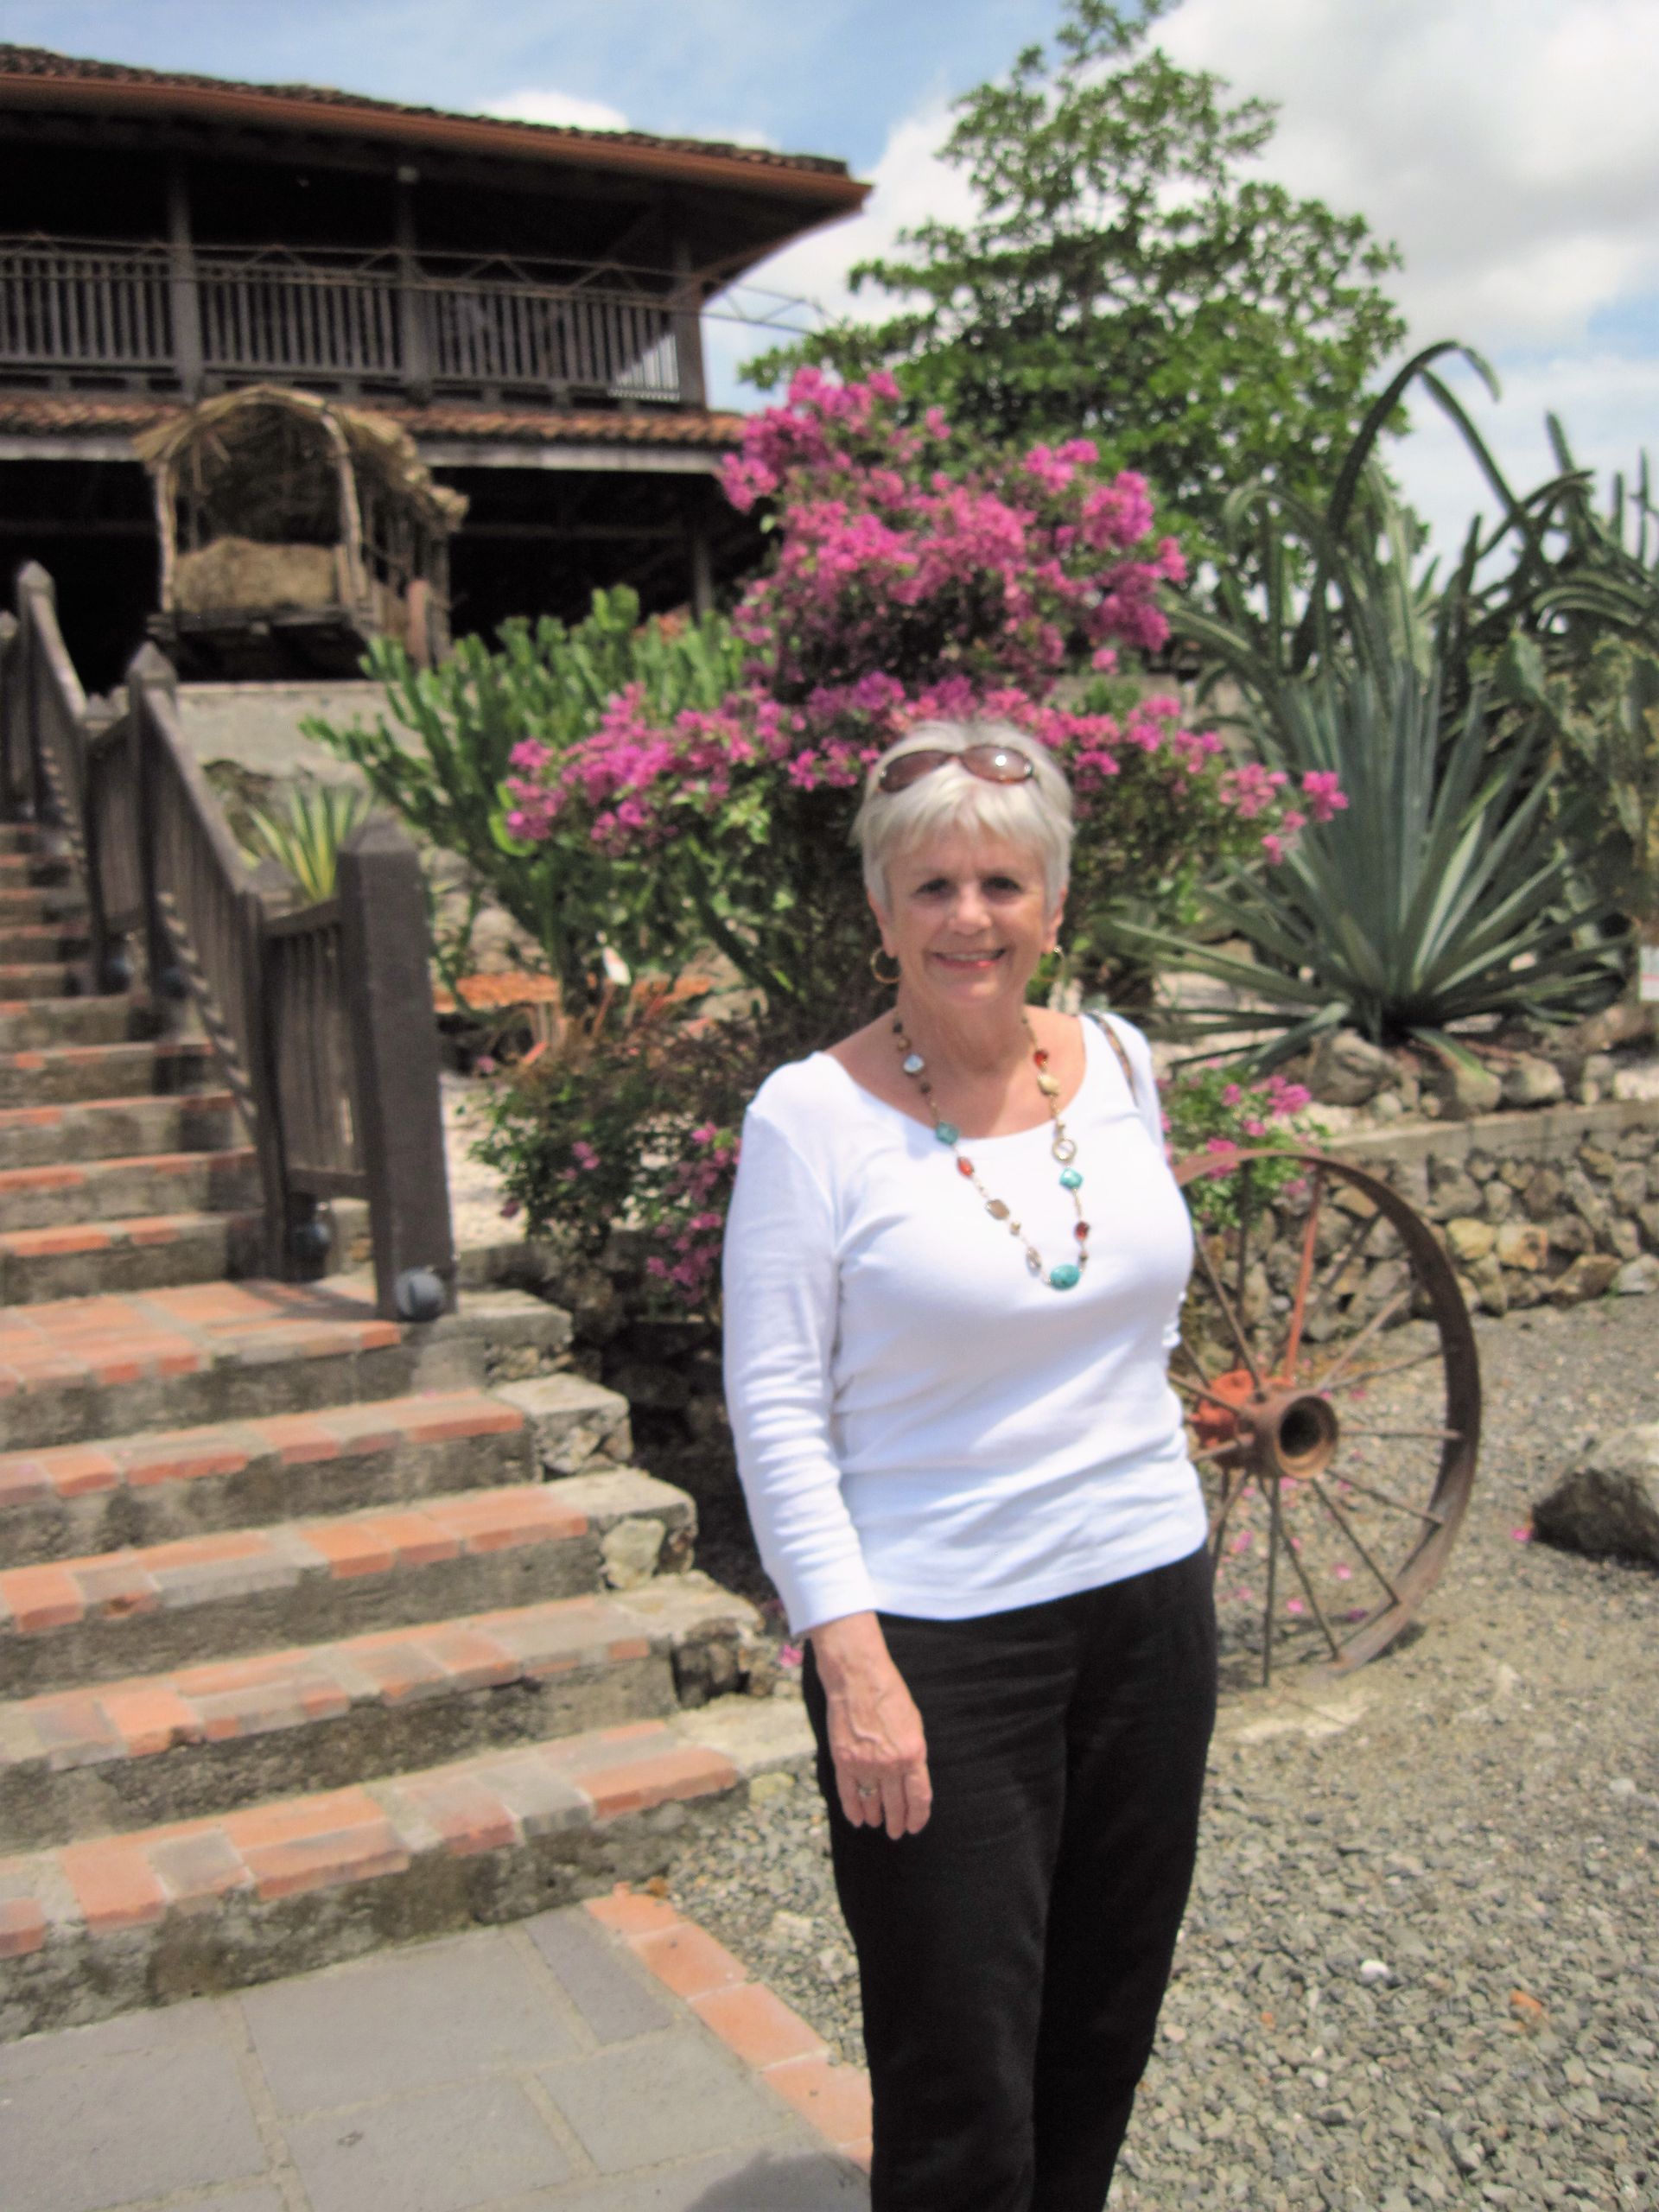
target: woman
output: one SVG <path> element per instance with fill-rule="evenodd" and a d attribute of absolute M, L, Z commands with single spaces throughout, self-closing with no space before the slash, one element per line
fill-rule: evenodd
<path fill-rule="evenodd" d="M 1011 728 L 934 724 L 918 728 L 874 764 L 856 824 L 871 904 L 898 983 L 895 1013 L 770 1077 L 747 1113 L 725 1251 L 726 1382 L 740 1465 L 763 1559 L 808 1649 L 804 1675 L 840 1898 L 859 1961 L 875 2113 L 871 2192 L 876 2212 L 1100 2212 L 1152 2037 L 1189 1884 L 1215 1690 L 1214 1630 L 1200 1497 L 1165 1369 L 1192 1254 L 1187 1215 L 1165 1162 L 1150 1059 L 1138 1033 L 1025 1005 L 1027 985 L 1060 925 L 1072 828 L 1069 786 L 1041 745 Z"/>

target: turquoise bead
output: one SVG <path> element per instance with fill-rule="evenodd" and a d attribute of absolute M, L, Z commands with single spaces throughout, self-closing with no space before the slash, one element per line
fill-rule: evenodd
<path fill-rule="evenodd" d="M 1072 1263 L 1063 1263 L 1051 1269 L 1048 1279 L 1051 1287 L 1063 1290 L 1076 1287 L 1081 1277 L 1081 1267 Z"/>
<path fill-rule="evenodd" d="M 942 1122 L 936 1125 L 936 1136 L 940 1142 L 946 1145 L 954 1145 L 958 1142 L 960 1133 L 956 1126 L 946 1122 Z"/>
<path fill-rule="evenodd" d="M 1058 1178 L 1062 1187 L 1068 1190 L 1076 1190 L 1081 1186 L 1084 1179 L 1080 1173 L 1073 1167 L 1066 1167 Z"/>

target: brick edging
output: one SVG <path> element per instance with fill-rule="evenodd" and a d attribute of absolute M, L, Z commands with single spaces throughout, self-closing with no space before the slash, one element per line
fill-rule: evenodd
<path fill-rule="evenodd" d="M 608 1897 L 587 1900 L 586 1909 L 766 2083 L 774 2090 L 841 2155 L 868 2171 L 871 2151 L 871 2109 L 868 2076 L 864 2069 L 832 2062 L 817 2032 L 766 1986 L 750 1979 L 744 1967 L 718 1942 L 663 1897 L 636 1892 L 627 1883 L 619 1883 Z"/>

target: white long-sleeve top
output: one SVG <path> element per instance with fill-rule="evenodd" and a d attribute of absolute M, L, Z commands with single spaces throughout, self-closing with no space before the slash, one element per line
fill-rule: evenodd
<path fill-rule="evenodd" d="M 1111 1017 L 1135 1072 L 1133 1094 L 1108 1039 L 1085 1018 L 1086 1073 L 1063 1119 L 1077 1145 L 1090 1256 L 1078 1287 L 1058 1292 L 1029 1273 L 1021 1243 L 989 1214 L 931 1127 L 874 1096 L 824 1052 L 780 1067 L 760 1087 L 746 1117 L 724 1249 L 724 1378 L 737 1458 L 762 1558 L 796 1631 L 866 1609 L 945 1619 L 1009 1610 L 1125 1578 L 1187 1555 L 1205 1540 L 1205 1514 L 1166 1368 L 1193 1253 L 1187 1213 L 1166 1162 L 1148 1048 L 1138 1030 Z M 990 1195 L 1005 1199 L 1048 1266 L 1073 1258 L 1075 1215 L 1046 1123 L 1021 1133 L 961 1141 Z"/>

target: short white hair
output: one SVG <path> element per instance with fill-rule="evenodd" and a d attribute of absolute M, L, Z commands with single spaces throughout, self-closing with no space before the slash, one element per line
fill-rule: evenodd
<path fill-rule="evenodd" d="M 866 888 L 883 911 L 892 911 L 889 871 L 894 859 L 942 831 L 962 830 L 1001 838 L 1032 853 L 1041 865 L 1047 911 L 1057 907 L 1068 885 L 1073 829 L 1072 796 L 1068 780 L 1043 742 L 1007 722 L 969 723 L 938 721 L 918 725 L 884 752 L 870 768 L 851 835 L 861 849 Z M 887 765 L 916 750 L 959 751 L 980 744 L 1007 746 L 1033 762 L 1034 775 L 1011 785 L 990 781 L 958 765 L 944 764 L 899 792 L 883 793 L 878 779 Z"/>

